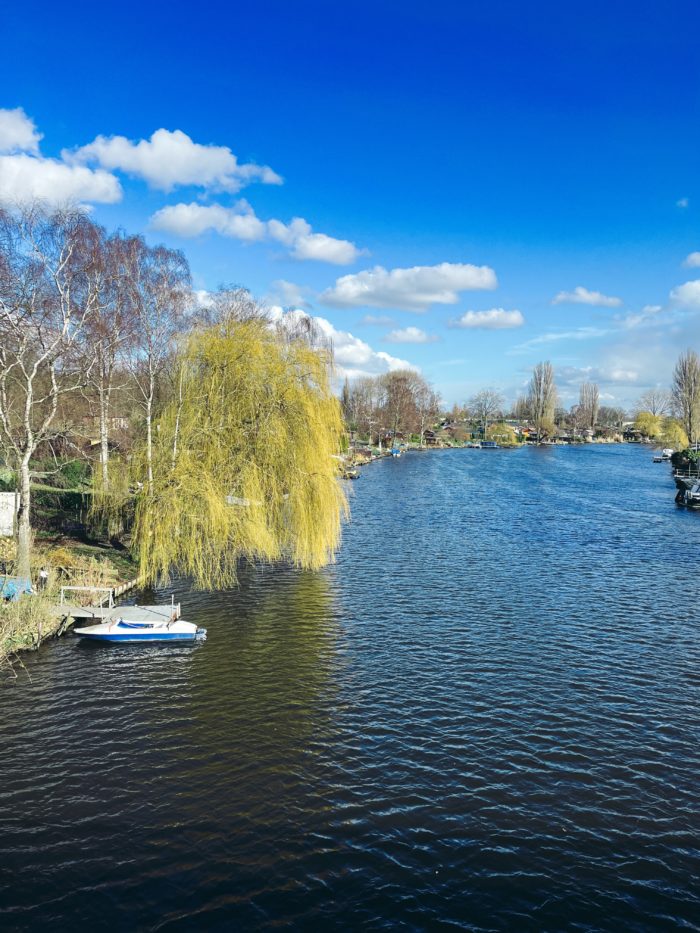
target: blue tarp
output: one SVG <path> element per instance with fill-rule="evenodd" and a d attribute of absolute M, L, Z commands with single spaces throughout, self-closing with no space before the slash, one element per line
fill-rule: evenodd
<path fill-rule="evenodd" d="M 22 594 L 32 594 L 31 582 L 29 579 L 16 577 L 0 576 L 0 598 L 8 600 L 17 600 Z"/>

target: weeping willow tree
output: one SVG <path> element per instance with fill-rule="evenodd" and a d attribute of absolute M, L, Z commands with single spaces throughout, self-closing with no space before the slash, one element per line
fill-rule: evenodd
<path fill-rule="evenodd" d="M 198 588 L 220 588 L 234 584 L 240 558 L 269 562 L 286 559 L 301 568 L 316 569 L 332 561 L 338 545 L 347 502 L 340 483 L 337 458 L 344 429 L 340 407 L 330 388 L 329 354 L 301 338 L 285 339 L 261 319 L 223 322 L 190 334 L 179 357 L 174 396 L 157 420 L 153 434 L 152 477 L 149 481 L 145 450 L 131 465 L 140 477 L 135 506 L 133 543 L 144 581 L 156 582 L 174 570 L 192 577 Z"/>

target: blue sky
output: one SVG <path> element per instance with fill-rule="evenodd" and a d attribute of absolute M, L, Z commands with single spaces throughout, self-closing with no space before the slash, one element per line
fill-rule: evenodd
<path fill-rule="evenodd" d="M 117 7 L 25 3 L 5 12 L 0 94 L 0 193 L 78 197 L 107 227 L 120 226 L 186 251 L 199 289 L 237 282 L 274 304 L 300 305 L 329 323 L 342 371 L 376 373 L 407 362 L 420 368 L 450 404 L 489 384 L 514 398 L 538 360 L 552 359 L 565 405 L 574 402 L 582 379 L 597 379 L 607 403 L 630 405 L 647 386 L 667 383 L 678 351 L 700 343 L 700 65 L 697 53 L 700 7 L 692 2 L 517 2 L 408 4 L 391 2 L 299 3 L 158 6 L 124 2 Z"/>

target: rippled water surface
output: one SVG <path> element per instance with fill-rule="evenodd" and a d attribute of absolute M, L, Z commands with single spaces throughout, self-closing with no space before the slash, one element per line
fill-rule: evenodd
<path fill-rule="evenodd" d="M 318 575 L 279 569 L 244 573 L 238 591 L 203 595 L 178 587 L 184 617 L 209 628 L 208 642 L 194 647 L 93 645 L 68 635 L 26 659 L 27 672 L 2 685 L 0 784 L 0 928 L 10 930 L 241 930 L 278 927 L 304 929 L 645 930 L 700 929 L 700 516 L 675 508 L 668 469 L 640 447 L 419 452 L 368 466 L 353 487 L 353 515 L 337 565 Z"/>

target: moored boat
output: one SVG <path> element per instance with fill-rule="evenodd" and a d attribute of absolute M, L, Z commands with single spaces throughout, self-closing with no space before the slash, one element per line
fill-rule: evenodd
<path fill-rule="evenodd" d="M 692 509 L 700 509 L 700 482 L 695 482 L 690 488 L 685 491 L 684 501 L 686 506 Z"/>
<path fill-rule="evenodd" d="M 125 606 L 116 608 L 109 618 L 100 623 L 75 629 L 75 633 L 87 639 L 106 642 L 129 643 L 160 641 L 190 641 L 205 640 L 207 630 L 192 623 L 179 619 L 179 607 L 151 607 Z"/>

